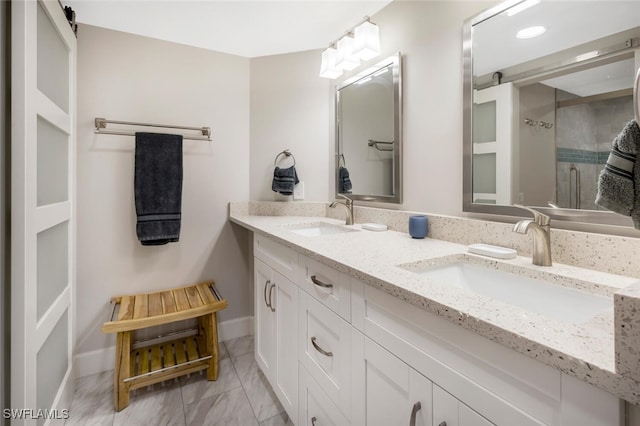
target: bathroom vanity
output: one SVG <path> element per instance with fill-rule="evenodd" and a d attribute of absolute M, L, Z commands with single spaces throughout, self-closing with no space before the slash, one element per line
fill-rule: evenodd
<path fill-rule="evenodd" d="M 324 217 L 259 216 L 231 211 L 231 220 L 253 232 L 255 327 L 255 355 L 259 365 L 294 423 L 301 425 L 327 424 L 344 425 L 582 425 L 624 426 L 624 400 L 639 404 L 638 383 L 615 373 L 612 293 L 635 283 L 634 279 L 560 264 L 546 268 L 531 265 L 531 259 L 492 260 L 467 253 L 467 246 L 434 239 L 415 240 L 401 232 L 371 232 Z M 573 314 L 573 306 L 543 312 L 501 296 L 492 297 L 482 289 L 457 288 L 444 276 L 430 275 L 434 270 L 470 265 L 472 275 L 485 270 L 493 281 L 496 273 L 579 293 L 588 298 L 586 311 Z M 553 305 L 553 297 L 566 304 L 559 293 L 542 293 L 542 306 Z"/>

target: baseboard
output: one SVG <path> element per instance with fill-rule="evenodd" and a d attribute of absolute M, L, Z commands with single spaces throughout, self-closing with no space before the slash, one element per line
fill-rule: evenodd
<path fill-rule="evenodd" d="M 74 366 L 76 377 L 82 377 L 106 371 L 113 370 L 115 361 L 115 346 L 106 348 L 77 354 L 74 356 Z M 222 342 L 249 335 L 253 335 L 254 331 L 254 316 L 248 316 L 217 323 L 218 327 L 219 341 Z"/>

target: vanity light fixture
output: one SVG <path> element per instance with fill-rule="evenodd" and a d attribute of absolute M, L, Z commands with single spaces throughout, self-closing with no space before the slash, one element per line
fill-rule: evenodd
<path fill-rule="evenodd" d="M 323 51 L 322 56 L 322 60 L 320 72 L 320 76 L 322 77 L 334 79 L 342 75 L 343 73 L 342 69 L 336 68 L 337 51 L 335 47 L 331 46 Z"/>
<path fill-rule="evenodd" d="M 322 77 L 334 79 L 342 75 L 343 71 L 349 71 L 354 69 L 359 66 L 361 60 L 366 61 L 380 55 L 380 48 L 379 31 L 378 26 L 370 22 L 369 17 L 365 17 L 358 25 L 346 32 L 344 36 L 338 40 L 333 42 L 328 48 L 323 51 L 320 75 Z"/>
<path fill-rule="evenodd" d="M 354 28 L 354 39 L 353 54 L 361 59 L 365 61 L 374 58 L 380 54 L 379 27 L 367 20 Z"/>
<path fill-rule="evenodd" d="M 354 38 L 348 34 L 343 37 L 337 42 L 337 53 L 336 68 L 349 71 L 354 69 L 360 65 L 360 58 L 354 55 L 353 49 Z"/>
<path fill-rule="evenodd" d="M 546 28 L 542 26 L 531 26 L 533 27 L 528 27 L 521 30 L 517 32 L 516 37 L 519 39 L 527 39 L 539 36 L 546 32 Z"/>

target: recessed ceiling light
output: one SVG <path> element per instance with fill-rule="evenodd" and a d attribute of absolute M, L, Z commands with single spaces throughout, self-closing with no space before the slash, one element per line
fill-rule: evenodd
<path fill-rule="evenodd" d="M 546 28 L 542 26 L 533 26 L 520 30 L 516 35 L 516 37 L 520 39 L 527 39 L 535 37 L 540 35 L 546 32 Z"/>

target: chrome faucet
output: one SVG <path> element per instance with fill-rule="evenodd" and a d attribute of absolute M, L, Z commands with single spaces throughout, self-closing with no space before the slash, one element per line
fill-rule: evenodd
<path fill-rule="evenodd" d="M 336 195 L 345 199 L 345 202 L 335 201 L 331 203 L 329 207 L 334 208 L 338 205 L 343 206 L 347 211 L 346 221 L 345 224 L 348 225 L 353 225 L 354 223 L 353 204 L 353 200 L 341 194 Z"/>
<path fill-rule="evenodd" d="M 515 207 L 521 208 L 530 211 L 533 215 L 533 220 L 528 219 L 517 222 L 514 226 L 513 231 L 522 234 L 526 234 L 530 229 L 533 233 L 533 251 L 532 260 L 534 265 L 545 266 L 552 266 L 550 235 L 550 217 L 530 208 L 518 204 L 514 204 Z"/>

